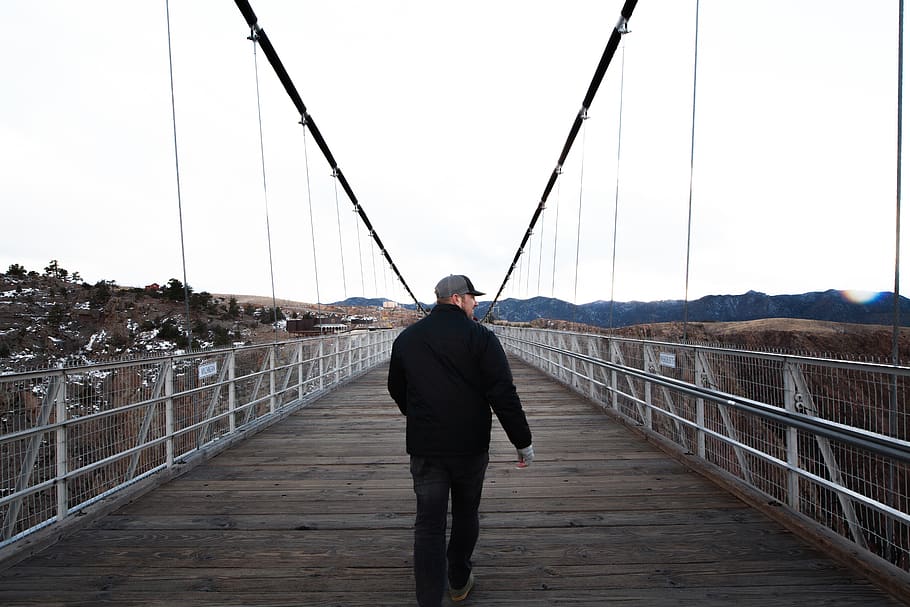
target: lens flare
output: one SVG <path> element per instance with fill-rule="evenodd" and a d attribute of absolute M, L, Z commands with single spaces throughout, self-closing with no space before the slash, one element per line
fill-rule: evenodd
<path fill-rule="evenodd" d="M 859 304 L 867 304 L 873 302 L 881 296 L 881 292 L 857 290 L 845 290 L 841 292 L 843 297 L 848 301 Z"/>

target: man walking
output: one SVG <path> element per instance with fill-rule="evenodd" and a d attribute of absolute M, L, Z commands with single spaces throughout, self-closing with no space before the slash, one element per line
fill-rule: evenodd
<path fill-rule="evenodd" d="M 520 464 L 529 465 L 534 457 L 531 434 L 502 345 L 492 331 L 472 320 L 477 296 L 482 295 L 465 275 L 448 275 L 436 285 L 437 304 L 429 315 L 404 330 L 393 343 L 388 379 L 389 393 L 407 419 L 406 444 L 417 502 L 414 543 L 414 567 L 418 604 L 422 607 L 440 607 L 448 579 L 450 597 L 454 601 L 465 600 L 474 585 L 471 557 L 479 534 L 479 506 L 488 457 L 493 412 L 495 412 L 509 439 L 517 449 Z M 446 547 L 447 511 L 450 491 L 452 504 L 452 530 Z"/>

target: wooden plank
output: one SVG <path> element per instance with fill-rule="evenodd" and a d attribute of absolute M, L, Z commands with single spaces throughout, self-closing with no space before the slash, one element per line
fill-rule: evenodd
<path fill-rule="evenodd" d="M 404 444 L 404 420 L 386 392 L 383 367 L 309 405 L 305 409 L 54 546 L 0 574 L 0 605 L 346 605 L 414 605 L 411 552 L 414 501 Z M 535 370 L 513 361 L 516 381 L 530 419 L 538 458 L 528 470 L 515 469 L 515 452 L 496 423 L 481 511 L 481 535 L 474 558 L 478 584 L 468 604 L 495 606 L 590 605 L 793 605 L 893 605 L 898 603 L 736 499 L 628 432 L 586 401 Z"/>

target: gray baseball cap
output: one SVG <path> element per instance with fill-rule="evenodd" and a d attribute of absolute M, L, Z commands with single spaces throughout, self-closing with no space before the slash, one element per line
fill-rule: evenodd
<path fill-rule="evenodd" d="M 442 299 L 450 297 L 455 294 L 470 294 L 476 296 L 484 295 L 485 293 L 477 291 L 468 277 L 464 275 L 449 275 L 438 282 L 435 288 L 435 293 L 438 299 Z"/>

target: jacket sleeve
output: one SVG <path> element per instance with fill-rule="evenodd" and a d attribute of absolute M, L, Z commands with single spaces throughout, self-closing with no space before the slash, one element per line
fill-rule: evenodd
<path fill-rule="evenodd" d="M 491 407 L 502 425 L 511 443 L 519 449 L 529 446 L 532 442 L 532 435 L 516 389 L 505 353 L 497 337 L 491 331 L 484 329 L 486 334 L 483 346 L 482 361 L 482 369 L 487 387 L 486 395 Z"/>
<path fill-rule="evenodd" d="M 391 396 L 398 406 L 402 414 L 407 415 L 407 410 L 406 402 L 407 386 L 406 376 L 401 361 L 400 354 L 396 346 L 398 344 L 393 344 L 388 376 L 387 383 L 387 388 Z"/>

